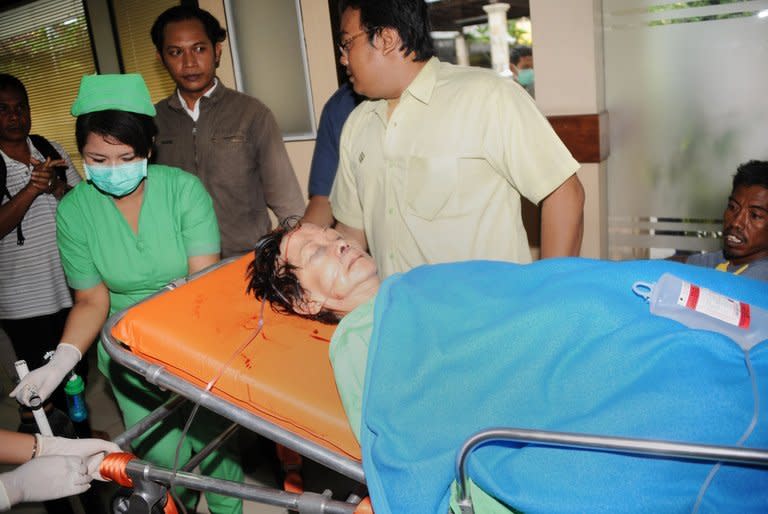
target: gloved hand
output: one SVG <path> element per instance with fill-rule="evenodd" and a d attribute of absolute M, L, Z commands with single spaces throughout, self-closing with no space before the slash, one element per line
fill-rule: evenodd
<path fill-rule="evenodd" d="M 16 398 L 19 403 L 30 406 L 30 398 L 36 393 L 44 402 L 80 360 L 82 355 L 79 349 L 69 343 L 60 343 L 48 363 L 32 371 L 22 379 L 9 396 Z"/>
<path fill-rule="evenodd" d="M 63 456 L 73 456 L 80 457 L 86 465 L 88 474 L 92 479 L 105 480 L 99 473 L 99 467 L 103 459 L 107 454 L 122 451 L 115 443 L 99 439 L 73 439 L 58 437 L 43 436 L 39 434 L 35 434 L 37 441 L 37 446 L 36 457 L 60 455 Z"/>
<path fill-rule="evenodd" d="M 11 505 L 23 502 L 42 501 L 70 496 L 79 494 L 89 489 L 91 479 L 87 472 L 86 465 L 80 457 L 74 456 L 48 456 L 33 459 L 11 471 L 0 475 L 0 482 L 4 488 Z"/>

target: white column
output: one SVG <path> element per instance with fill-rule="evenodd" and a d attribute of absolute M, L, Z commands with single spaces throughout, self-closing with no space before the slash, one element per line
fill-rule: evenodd
<path fill-rule="evenodd" d="M 509 55 L 508 40 L 507 19 L 506 14 L 510 6 L 505 3 L 493 3 L 483 6 L 484 11 L 488 14 L 488 22 L 490 35 L 491 57 L 492 66 L 495 71 L 500 74 L 507 75 L 511 73 L 509 67 Z"/>
<path fill-rule="evenodd" d="M 467 43 L 465 38 L 463 34 L 459 33 L 455 38 L 455 49 L 457 61 L 457 65 L 469 66 L 469 53 Z"/>

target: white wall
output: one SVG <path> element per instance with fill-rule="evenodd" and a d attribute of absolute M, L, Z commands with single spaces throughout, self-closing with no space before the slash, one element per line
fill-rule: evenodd
<path fill-rule="evenodd" d="M 602 21 L 602 9 L 601 0 L 530 0 L 530 4 L 536 75 L 536 102 L 546 115 L 594 114 L 602 112 L 605 108 L 604 91 Z M 582 256 L 602 259 L 607 256 L 607 208 L 605 162 L 584 164 L 578 174 L 586 190 L 585 227 Z"/>

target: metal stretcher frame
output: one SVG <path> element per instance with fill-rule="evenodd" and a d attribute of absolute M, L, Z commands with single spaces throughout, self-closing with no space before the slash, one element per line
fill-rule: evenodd
<path fill-rule="evenodd" d="M 177 280 L 133 306 L 118 312 L 109 317 L 101 331 L 101 340 L 106 351 L 115 362 L 140 375 L 150 383 L 176 394 L 140 422 L 129 428 L 115 439 L 116 444 L 126 449 L 133 438 L 159 423 L 185 402 L 189 401 L 220 415 L 257 434 L 261 435 L 361 484 L 365 483 L 364 473 L 360 462 L 340 454 L 296 434 L 239 406 L 235 405 L 172 373 L 163 366 L 146 360 L 134 353 L 113 335 L 113 329 L 133 308 L 231 263 L 238 258 L 230 258 L 198 273 Z M 260 486 L 229 482 L 187 472 L 186 468 L 172 476 L 174 484 L 185 486 L 195 490 L 221 493 L 244 499 L 286 508 L 300 512 L 355 513 L 360 498 L 353 495 L 346 502 L 332 501 L 325 495 L 313 493 L 292 493 Z M 172 472 L 140 461 L 132 461 L 128 466 L 128 471 L 133 470 L 136 476 L 168 484 Z"/>
<path fill-rule="evenodd" d="M 457 502 L 462 514 L 474 514 L 475 511 L 471 499 L 467 466 L 469 457 L 474 450 L 486 443 L 500 441 L 511 441 L 537 444 L 568 449 L 588 449 L 602 451 L 620 452 L 629 455 L 649 455 L 677 459 L 689 459 L 716 462 L 726 462 L 751 466 L 768 467 L 768 451 L 750 448 L 696 444 L 671 441 L 635 438 L 615 437 L 599 435 L 500 427 L 486 429 L 471 436 L 466 440 L 458 452 L 455 464 L 455 471 L 457 482 Z"/>
<path fill-rule="evenodd" d="M 361 463 L 331 450 L 243 409 L 168 371 L 164 366 L 150 362 L 133 353 L 113 335 L 113 329 L 133 307 L 110 316 L 101 331 L 102 341 L 107 352 L 115 362 L 141 375 L 149 382 L 177 394 L 142 421 L 116 438 L 115 443 L 125 448 L 133 438 L 169 415 L 186 400 L 193 402 L 234 422 L 243 427 L 297 452 L 304 456 L 361 484 L 365 484 L 365 477 Z M 680 442 L 568 433 L 500 427 L 486 430 L 473 435 L 458 449 L 455 470 L 458 504 L 463 514 L 474 513 L 468 482 L 467 463 L 472 450 L 492 441 L 510 440 L 555 446 L 567 449 L 589 449 L 621 453 L 728 462 L 753 466 L 768 467 L 768 451 L 748 448 L 694 444 Z M 128 471 L 136 481 L 141 479 L 167 485 L 172 483 L 200 491 L 208 491 L 286 508 L 302 513 L 351 514 L 368 510 L 358 510 L 360 498 L 353 495 L 345 502 L 331 500 L 327 494 L 307 493 L 291 493 L 276 489 L 225 481 L 190 473 L 187 466 L 177 473 L 140 461 L 133 461 L 128 464 Z M 147 302 L 156 297 L 230 263 L 235 259 L 228 259 L 206 270 L 174 282 L 141 302 Z"/>

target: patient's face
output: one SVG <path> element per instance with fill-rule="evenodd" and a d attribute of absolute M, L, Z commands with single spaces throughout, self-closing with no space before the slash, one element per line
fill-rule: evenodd
<path fill-rule="evenodd" d="M 322 308 L 328 309 L 345 314 L 374 296 L 380 283 L 374 259 L 361 249 L 348 243 L 337 231 L 307 223 L 283 237 L 281 245 L 281 257 L 297 268 L 295 272 L 307 294 L 306 304 L 293 306 L 302 313 L 315 314 Z"/>

